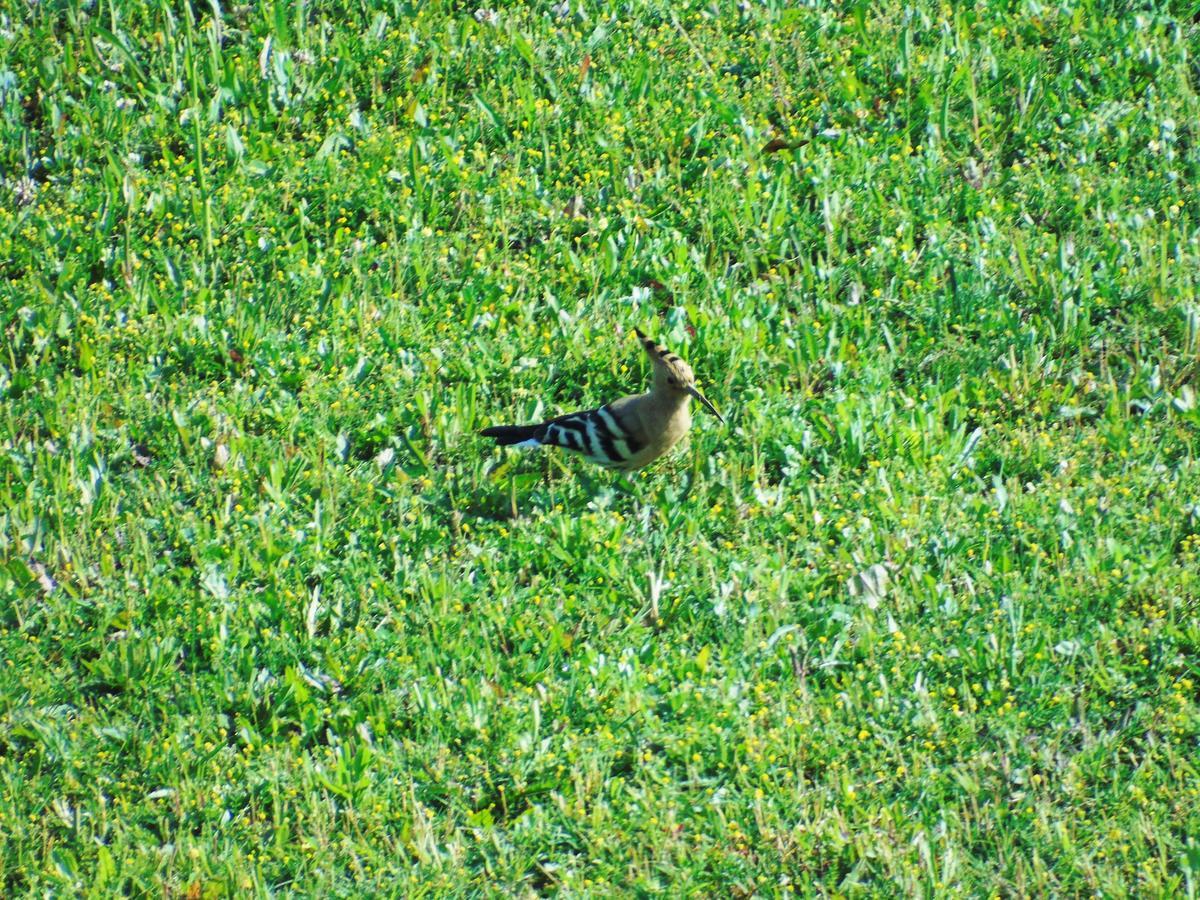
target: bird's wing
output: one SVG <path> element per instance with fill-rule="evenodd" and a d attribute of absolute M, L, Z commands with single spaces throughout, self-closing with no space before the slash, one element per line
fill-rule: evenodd
<path fill-rule="evenodd" d="M 561 416 L 546 422 L 539 427 L 535 437 L 541 444 L 557 446 L 580 453 L 591 461 L 604 466 L 621 466 L 645 446 L 635 418 L 621 413 L 619 403 Z"/>

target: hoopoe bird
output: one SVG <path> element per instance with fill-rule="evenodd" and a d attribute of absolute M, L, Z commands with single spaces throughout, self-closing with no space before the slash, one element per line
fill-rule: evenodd
<path fill-rule="evenodd" d="M 568 414 L 534 425 L 503 425 L 486 428 L 479 434 L 496 439 L 497 445 L 524 448 L 555 445 L 581 454 L 588 460 L 608 468 L 627 471 L 644 467 L 665 454 L 687 433 L 691 424 L 690 402 L 694 397 L 724 425 L 724 420 L 713 404 L 697 389 L 692 368 L 677 355 L 651 340 L 635 328 L 635 333 L 651 362 L 653 378 L 649 392 L 622 398 L 598 408 Z"/>

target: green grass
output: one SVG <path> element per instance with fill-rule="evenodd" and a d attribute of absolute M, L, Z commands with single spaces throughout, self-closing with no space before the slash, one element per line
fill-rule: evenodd
<path fill-rule="evenodd" d="M 136 0 L 10 4 L 0 26 L 0 882 L 5 896 L 529 893 L 748 895 L 1194 895 L 1200 882 L 1200 400 L 1200 171 L 1197 29 L 1187 4 L 989 3 L 704 4 L 697 2 L 510 4 L 477 21 L 473 7 L 444 3 L 220 4 Z M 646 383 L 632 327 L 647 329 L 690 361 L 730 426 L 698 414 L 689 445 L 627 484 L 570 456 L 505 454 L 473 432 L 604 401 Z"/>

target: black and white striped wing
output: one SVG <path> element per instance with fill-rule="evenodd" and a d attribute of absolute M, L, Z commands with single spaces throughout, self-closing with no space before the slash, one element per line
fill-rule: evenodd
<path fill-rule="evenodd" d="M 606 405 L 595 409 L 569 414 L 549 421 L 540 426 L 534 438 L 541 444 L 557 446 L 580 453 L 590 461 L 602 466 L 619 468 L 626 464 L 643 446 L 634 436 L 630 430 L 622 426 L 617 416 Z"/>

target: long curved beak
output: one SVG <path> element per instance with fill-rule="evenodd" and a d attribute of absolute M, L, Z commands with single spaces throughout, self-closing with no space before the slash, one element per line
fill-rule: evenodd
<path fill-rule="evenodd" d="M 725 421 L 712 403 L 693 385 L 686 387 L 687 392 L 696 399 L 724 425 Z"/>

